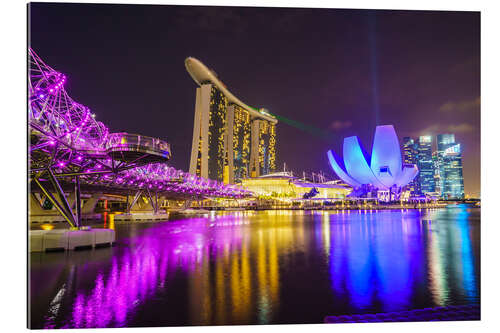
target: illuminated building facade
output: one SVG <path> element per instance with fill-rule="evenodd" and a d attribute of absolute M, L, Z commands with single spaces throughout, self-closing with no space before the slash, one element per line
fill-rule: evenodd
<path fill-rule="evenodd" d="M 334 151 L 330 150 L 327 154 L 332 168 L 339 178 L 354 188 L 352 196 L 366 196 L 374 190 L 381 192 L 388 192 L 388 200 L 398 199 L 403 188 L 407 185 L 415 178 L 419 171 L 415 164 L 403 164 L 400 146 L 394 127 L 390 124 L 376 127 L 371 155 L 366 152 L 357 136 L 353 136 L 344 138 L 343 147 L 343 160 Z"/>
<path fill-rule="evenodd" d="M 222 181 L 223 179 L 225 152 L 224 139 L 226 123 L 227 105 L 227 100 L 223 94 L 215 87 L 211 86 L 209 108 L 208 145 L 208 155 L 215 158 L 208 158 L 208 178 Z"/>
<path fill-rule="evenodd" d="M 415 180 L 414 194 L 424 194 L 436 196 L 445 199 L 460 199 L 464 198 L 463 174 L 461 145 L 455 141 L 455 134 L 441 134 L 437 136 L 437 150 L 432 152 L 432 136 L 420 136 L 415 144 L 413 139 L 406 137 L 403 140 L 405 164 L 408 161 L 416 161 L 420 171 L 419 175 Z"/>
<path fill-rule="evenodd" d="M 317 200 L 341 199 L 346 198 L 348 194 L 353 190 L 349 187 L 337 184 L 325 183 L 314 183 L 298 179 L 285 172 L 278 172 L 280 173 L 268 174 L 263 176 L 250 178 L 242 179 L 242 186 L 256 194 L 258 196 L 263 196 L 293 200 L 303 198 L 305 194 L 309 193 L 312 189 L 316 189 L 318 192 L 314 199 Z"/>
<path fill-rule="evenodd" d="M 435 192 L 441 194 L 443 189 L 443 177 L 444 173 L 443 166 L 443 161 L 442 156 L 438 151 L 434 151 L 432 154 L 433 165 L 434 169 L 434 176 Z"/>
<path fill-rule="evenodd" d="M 264 120 L 254 120 L 252 123 L 252 151 L 250 165 L 250 176 L 255 177 L 272 173 L 276 167 L 275 155 L 276 133 L 276 129 L 275 124 Z"/>
<path fill-rule="evenodd" d="M 417 163 L 419 171 L 418 180 L 422 194 L 435 192 L 434 167 L 434 163 L 432 157 L 432 136 L 420 136 L 418 140 L 418 152 Z"/>
<path fill-rule="evenodd" d="M 247 177 L 256 177 L 273 172 L 276 166 L 276 119 L 264 109 L 258 110 L 249 106 L 242 102 L 228 91 L 226 86 L 217 78 L 216 74 L 195 58 L 187 58 L 185 62 L 186 68 L 193 79 L 199 86 L 196 91 L 195 115 L 191 156 L 189 172 L 203 177 L 228 183 L 236 183 Z"/>
<path fill-rule="evenodd" d="M 418 149 L 417 145 L 413 139 L 409 137 L 403 137 L 403 164 L 417 164 Z M 410 195 L 416 195 L 420 194 L 420 188 L 419 183 L 417 179 L 413 179 L 405 188 L 410 192 Z"/>
<path fill-rule="evenodd" d="M 454 134 L 441 134 L 437 136 L 437 164 L 440 176 L 440 189 L 441 197 L 445 199 L 464 199 L 463 167 L 462 162 L 462 152 L 460 143 L 456 143 Z"/>
<path fill-rule="evenodd" d="M 238 180 L 249 176 L 250 152 L 251 140 L 251 130 L 250 113 L 243 108 L 237 105 L 233 105 L 234 112 L 233 130 L 232 150 L 234 174 L 234 179 Z"/>

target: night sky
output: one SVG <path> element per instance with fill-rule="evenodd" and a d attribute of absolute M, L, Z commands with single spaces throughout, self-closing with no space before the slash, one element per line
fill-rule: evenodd
<path fill-rule="evenodd" d="M 277 160 L 279 168 L 286 162 L 287 168 L 299 173 L 322 171 L 334 177 L 327 160 L 326 151 L 331 148 L 341 154 L 343 137 L 358 135 L 366 148 L 370 147 L 376 124 L 394 124 L 400 140 L 405 136 L 432 135 L 452 132 L 463 146 L 465 192 L 476 197 L 480 192 L 480 13 L 474 12 L 351 10 L 128 5 L 50 4 L 31 4 L 30 45 L 48 65 L 68 76 L 66 87 L 73 99 L 89 107 L 112 132 L 124 131 L 162 138 L 171 144 L 173 153 L 170 165 L 188 171 L 192 137 L 196 84 L 185 70 L 184 61 L 189 55 L 197 58 L 215 71 L 231 92 L 248 105 L 267 108 L 271 113 L 297 122 L 302 126 L 293 126 L 280 122 L 277 127 Z"/>

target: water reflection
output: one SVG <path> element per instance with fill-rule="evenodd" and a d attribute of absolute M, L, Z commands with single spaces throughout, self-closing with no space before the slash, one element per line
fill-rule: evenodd
<path fill-rule="evenodd" d="M 333 215 L 330 232 L 332 236 L 330 256 L 330 275 L 334 293 L 348 293 L 352 309 L 362 310 L 373 305 L 376 299 L 379 310 L 388 311 L 407 307 L 411 296 L 414 282 L 421 273 L 423 247 L 418 210 L 404 213 L 384 211 L 365 214 Z"/>
<path fill-rule="evenodd" d="M 470 238 L 479 238 L 479 230 L 470 227 L 471 213 L 472 210 L 464 206 L 459 206 L 453 209 L 434 211 L 430 218 L 436 221 L 440 221 L 443 223 L 434 223 L 430 237 L 432 246 L 431 254 L 433 271 L 436 273 L 432 276 L 436 295 L 436 303 L 441 304 L 448 304 L 449 294 L 453 289 L 462 297 L 470 299 L 474 299 L 479 296 L 478 289 L 479 265 L 479 244 Z M 446 277 L 451 274 L 456 277 L 456 280 L 449 281 Z M 475 254 L 472 247 L 474 243 L 477 248 Z M 454 282 L 455 286 L 448 286 L 449 282 Z"/>
<path fill-rule="evenodd" d="M 208 217 L 158 223 L 115 225 L 111 215 L 106 222 L 116 228 L 119 244 L 114 248 L 89 251 L 32 255 L 31 285 L 32 327 L 101 327 L 322 322 L 324 315 L 402 310 L 437 305 L 474 303 L 479 301 L 479 224 L 478 210 L 473 213 L 464 206 L 451 209 L 429 210 L 339 212 L 305 212 L 279 211 L 212 214 Z"/>

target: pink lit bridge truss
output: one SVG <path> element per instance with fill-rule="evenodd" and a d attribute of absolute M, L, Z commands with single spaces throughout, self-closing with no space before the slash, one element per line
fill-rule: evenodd
<path fill-rule="evenodd" d="M 237 185 L 226 185 L 218 181 L 206 179 L 169 167 L 166 163 L 171 157 L 170 145 L 162 140 L 141 135 L 125 133 L 111 133 L 103 123 L 99 122 L 89 108 L 73 100 L 65 89 L 66 76 L 45 64 L 33 50 L 29 47 L 28 104 L 28 115 L 30 141 L 29 152 L 29 172 L 32 191 L 41 191 L 72 227 L 81 227 L 81 191 L 113 193 L 127 195 L 131 194 L 135 197 L 128 206 L 128 210 L 142 194 L 151 201 L 154 211 L 158 211 L 158 196 L 175 199 L 197 200 L 205 198 L 242 198 L 252 194 Z M 75 192 L 75 213 L 66 198 L 65 192 Z"/>

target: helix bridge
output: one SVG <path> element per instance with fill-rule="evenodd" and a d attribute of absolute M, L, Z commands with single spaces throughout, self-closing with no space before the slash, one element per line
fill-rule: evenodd
<path fill-rule="evenodd" d="M 127 195 L 127 206 L 131 207 L 141 195 L 146 197 L 152 204 L 154 211 L 158 211 L 158 198 L 189 200 L 198 200 L 208 198 L 243 198 L 252 194 L 241 187 L 199 177 L 166 165 L 171 156 L 171 149 L 168 143 L 159 139 L 141 135 L 126 133 L 110 133 L 107 127 L 95 117 L 89 108 L 73 100 L 65 89 L 66 76 L 48 66 L 33 50 L 29 47 L 28 82 L 29 164 L 29 171 L 31 191 L 40 192 L 45 196 L 72 227 L 81 227 L 81 191 L 96 193 L 110 193 Z M 75 213 L 66 197 L 67 192 L 75 193 Z M 128 205 L 128 195 L 135 197 Z"/>

